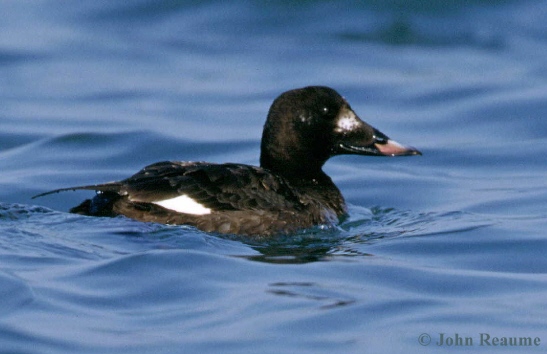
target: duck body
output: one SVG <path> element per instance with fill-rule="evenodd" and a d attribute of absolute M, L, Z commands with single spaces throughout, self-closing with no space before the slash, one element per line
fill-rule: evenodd
<path fill-rule="evenodd" d="M 124 215 L 142 221 L 169 224 L 184 224 L 194 226 L 204 231 L 232 234 L 269 236 L 275 234 L 287 234 L 319 224 L 334 224 L 347 213 L 342 195 L 330 180 L 324 181 L 318 191 L 319 182 L 306 180 L 291 182 L 261 167 L 233 163 L 217 164 L 201 162 L 177 162 L 165 161 L 148 166 L 126 180 L 98 185 L 78 187 L 75 189 L 88 189 L 100 191 L 93 199 L 87 200 L 70 211 L 83 215 L 106 216 Z"/>
<path fill-rule="evenodd" d="M 166 161 L 150 165 L 125 180 L 102 184 L 65 188 L 44 193 L 38 196 L 68 190 L 96 190 L 98 195 L 73 208 L 70 212 L 93 216 L 113 216 L 122 215 L 141 221 L 180 225 L 190 225 L 207 232 L 263 237 L 293 233 L 317 225 L 334 225 L 346 216 L 347 210 L 343 196 L 333 182 L 322 170 L 322 166 L 330 157 L 341 154 L 351 154 L 389 156 L 421 154 L 418 150 L 400 145 L 361 120 L 353 111 L 347 102 L 334 90 L 324 86 L 312 86 L 285 92 L 275 100 L 270 109 L 262 137 L 260 167 L 233 163 L 218 164 L 203 162 L 186 162 Z"/>

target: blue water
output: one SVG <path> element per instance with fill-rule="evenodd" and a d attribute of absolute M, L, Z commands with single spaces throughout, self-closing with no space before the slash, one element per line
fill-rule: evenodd
<path fill-rule="evenodd" d="M 547 345 L 547 118 L 547 1 L 281 1 L 277 2 L 165 1 L 0 1 L 0 335 L 0 353 L 292 353 L 545 352 Z M 123 218 L 88 218 L 66 212 L 92 192 L 69 192 L 31 200 L 31 196 L 51 189 L 121 179 L 154 162 L 170 159 L 257 164 L 262 126 L 271 101 L 282 91 L 311 84 L 330 85 L 347 98 L 358 115 L 396 140 L 416 146 L 424 156 L 405 158 L 335 157 L 324 166 L 350 203 L 350 218 L 339 227 L 263 242 L 204 233 L 189 227 L 142 223 Z M 480 343 L 481 336 L 540 338 L 539 346 L 508 348 Z M 435 345 L 443 337 L 471 337 L 470 346 Z"/>

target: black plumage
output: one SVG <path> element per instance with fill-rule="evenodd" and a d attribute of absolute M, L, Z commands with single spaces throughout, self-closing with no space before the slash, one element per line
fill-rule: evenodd
<path fill-rule="evenodd" d="M 270 109 L 263 133 L 261 149 L 261 167 L 230 163 L 220 164 L 201 162 L 161 162 L 150 165 L 127 179 L 117 182 L 60 189 L 38 195 L 43 195 L 68 190 L 94 190 L 98 192 L 96 196 L 71 209 L 73 213 L 96 216 L 124 215 L 141 221 L 191 225 L 208 232 L 261 236 L 287 234 L 316 225 L 336 223 L 346 215 L 346 205 L 340 192 L 329 177 L 322 171 L 323 164 L 332 156 L 340 154 L 381 155 L 391 156 L 421 154 L 418 150 L 400 145 L 358 118 L 349 105 L 337 92 L 329 88 L 315 86 L 285 92 L 275 100 Z M 207 211 L 198 213 L 179 212 L 160 203 L 185 195 Z"/>

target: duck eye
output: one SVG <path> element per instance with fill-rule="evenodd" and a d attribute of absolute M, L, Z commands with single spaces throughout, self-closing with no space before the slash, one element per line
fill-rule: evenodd
<path fill-rule="evenodd" d="M 323 115 L 327 115 L 329 112 L 329 111 L 328 107 L 324 106 L 325 107 L 322 107 L 321 111 Z"/>

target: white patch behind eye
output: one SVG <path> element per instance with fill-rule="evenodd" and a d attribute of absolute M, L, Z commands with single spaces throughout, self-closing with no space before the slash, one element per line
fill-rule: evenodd
<path fill-rule="evenodd" d="M 347 132 L 351 131 L 359 126 L 360 124 L 359 120 L 357 118 L 354 113 L 349 110 L 347 112 L 338 119 L 337 124 L 335 131 L 340 133 Z"/>
<path fill-rule="evenodd" d="M 160 206 L 167 209 L 181 213 L 197 215 L 205 215 L 211 213 L 211 209 L 205 207 L 191 198 L 185 195 L 181 195 L 174 198 L 158 201 L 152 202 L 152 203 Z"/>

